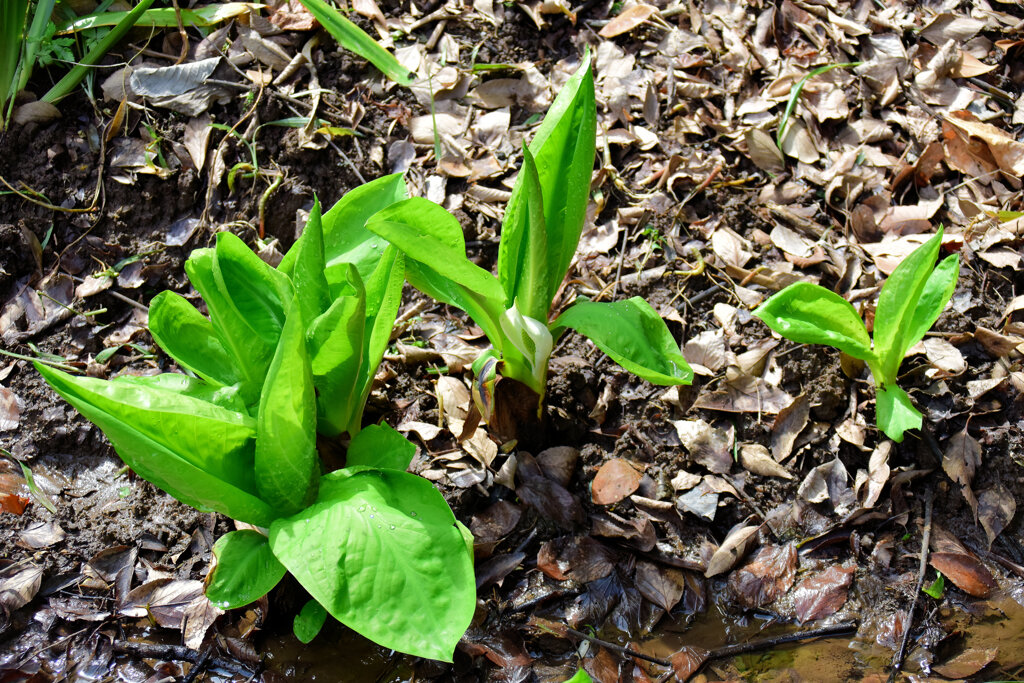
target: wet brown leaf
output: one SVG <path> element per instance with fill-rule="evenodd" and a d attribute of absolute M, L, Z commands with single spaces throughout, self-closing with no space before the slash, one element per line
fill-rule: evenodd
<path fill-rule="evenodd" d="M 23 547 L 33 549 L 40 549 L 49 547 L 62 541 L 67 535 L 57 523 L 52 522 L 38 522 L 31 525 L 19 534 L 17 544 Z"/>
<path fill-rule="evenodd" d="M 630 543 L 643 552 L 648 552 L 653 549 L 657 541 L 655 529 L 650 519 L 627 519 L 610 512 L 598 512 L 591 516 L 592 526 L 591 531 L 593 535 L 608 538 L 620 538 Z"/>
<path fill-rule="evenodd" d="M 988 543 L 990 548 L 995 539 L 1009 524 L 1015 515 L 1016 505 L 1013 494 L 1002 484 L 997 484 L 981 492 L 978 497 L 978 516 L 988 538 Z"/>
<path fill-rule="evenodd" d="M 4 577 L 0 582 L 0 608 L 9 613 L 26 605 L 35 597 L 40 587 L 43 575 L 43 568 L 34 566 L 29 566 Z"/>
<path fill-rule="evenodd" d="M 835 565 L 801 581 L 794 591 L 794 604 L 798 620 L 802 623 L 826 617 L 838 611 L 846 602 L 848 592 L 856 567 Z"/>
<path fill-rule="evenodd" d="M 584 521 L 585 517 L 583 509 L 577 499 L 558 483 L 542 477 L 530 479 L 519 485 L 516 489 L 516 494 L 523 503 L 533 508 L 541 515 L 555 522 L 560 526 L 566 529 L 570 529 Z"/>
<path fill-rule="evenodd" d="M 956 586 L 971 596 L 987 599 L 998 586 L 995 579 L 979 558 L 966 548 L 951 533 L 937 526 L 933 528 L 931 540 L 931 552 L 928 558 L 929 564 L 944 575 Z"/>
<path fill-rule="evenodd" d="M 555 446 L 547 449 L 539 453 L 536 457 L 538 463 L 546 476 L 564 486 L 568 486 L 580 454 L 578 449 L 567 446 Z"/>
<path fill-rule="evenodd" d="M 782 595 L 792 587 L 795 577 L 797 554 L 795 544 L 791 543 L 783 546 L 768 545 L 761 548 L 751 561 L 731 574 L 728 581 L 730 592 L 740 604 L 748 608 L 757 608 L 766 606 Z"/>
<path fill-rule="evenodd" d="M 488 557 L 495 546 L 516 528 L 523 512 L 520 507 L 508 501 L 498 501 L 480 513 L 472 517 L 469 526 L 474 538 L 474 547 L 478 557 Z"/>
<path fill-rule="evenodd" d="M 709 658 L 710 652 L 706 649 L 694 646 L 687 646 L 673 654 L 670 658 L 673 670 L 677 679 L 684 682 L 699 671 L 699 670 Z"/>
<path fill-rule="evenodd" d="M 636 569 L 636 586 L 644 598 L 664 609 L 666 613 L 671 611 L 682 597 L 686 586 L 686 580 L 683 572 L 677 569 L 663 567 L 653 563 L 644 561 L 638 561 Z"/>
<path fill-rule="evenodd" d="M 932 666 L 933 671 L 946 678 L 955 679 L 962 679 L 970 677 L 978 673 L 998 657 L 998 648 L 982 649 L 970 648 L 942 664 Z"/>
<path fill-rule="evenodd" d="M 537 560 L 537 567 L 548 576 L 559 581 L 570 579 L 585 583 L 608 576 L 614 568 L 616 559 L 615 554 L 607 546 L 588 536 L 563 536 L 547 542 L 539 549 Z"/>
<path fill-rule="evenodd" d="M 595 683 L 618 683 L 619 679 L 619 660 L 609 651 L 605 648 L 599 648 L 595 656 L 583 661 L 583 669 L 589 674 Z"/>
<path fill-rule="evenodd" d="M 643 475 L 629 462 L 619 457 L 603 464 L 594 478 L 591 489 L 593 503 L 600 505 L 611 505 L 622 500 L 637 490 Z"/>

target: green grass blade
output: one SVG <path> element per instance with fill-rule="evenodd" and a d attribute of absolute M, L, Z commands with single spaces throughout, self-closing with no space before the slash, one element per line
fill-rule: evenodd
<path fill-rule="evenodd" d="M 229 2 L 180 11 L 182 23 L 186 26 L 204 27 L 216 24 L 262 6 L 255 3 Z M 130 13 L 121 10 L 120 12 L 101 12 L 79 18 L 59 25 L 57 29 L 58 34 L 72 33 L 87 29 L 108 26 L 115 26 Z M 173 8 L 153 8 L 145 11 L 133 25 L 142 27 L 178 27 L 178 21 Z"/>
<path fill-rule="evenodd" d="M 25 88 L 31 75 L 41 43 L 46 33 L 46 28 L 54 9 L 55 0 L 39 0 L 32 10 L 32 19 L 25 37 L 24 50 L 18 72 L 15 93 Z"/>
<path fill-rule="evenodd" d="M 779 127 L 776 138 L 777 146 L 781 149 L 783 140 L 788 127 L 789 120 L 802 93 L 803 88 L 810 79 L 836 68 L 852 68 L 860 65 L 862 62 L 853 62 L 851 63 L 840 63 L 822 66 L 813 70 L 797 81 L 791 89 L 790 94 Z"/>
<path fill-rule="evenodd" d="M 116 26 L 84 56 L 82 60 L 41 98 L 44 102 L 54 103 L 66 96 L 90 73 L 92 67 L 115 45 L 120 41 L 152 4 L 154 0 L 141 0 L 139 4 L 119 21 Z"/>
<path fill-rule="evenodd" d="M 8 111 L 7 103 L 16 93 L 15 81 L 23 42 L 24 25 L 27 8 L 27 0 L 0 0 L 0 110 L 3 114 L 0 130 L 5 129 Z"/>
<path fill-rule="evenodd" d="M 305 7 L 338 42 L 342 47 L 355 53 L 368 60 L 390 79 L 406 87 L 413 82 L 414 76 L 398 62 L 394 55 L 385 49 L 360 28 L 323 0 L 300 0 Z"/>

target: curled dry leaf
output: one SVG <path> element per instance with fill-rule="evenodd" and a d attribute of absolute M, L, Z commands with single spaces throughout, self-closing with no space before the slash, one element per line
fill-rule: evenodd
<path fill-rule="evenodd" d="M 852 565 L 846 566 L 836 565 L 803 580 L 796 587 L 793 597 L 797 618 L 801 623 L 826 617 L 840 610 L 847 600 L 848 590 L 853 578 L 856 567 Z"/>
<path fill-rule="evenodd" d="M 993 125 L 963 118 L 965 116 L 974 117 L 967 112 L 955 112 L 950 116 L 944 117 L 945 121 L 972 138 L 976 138 L 984 142 L 1000 170 L 1010 177 L 1019 178 L 1024 175 L 1024 143 L 1018 142 L 1015 138 Z"/>
<path fill-rule="evenodd" d="M 658 11 L 656 7 L 643 3 L 638 3 L 627 8 L 610 20 L 600 31 L 599 35 L 604 38 L 612 38 L 632 30 L 646 21 Z"/>
<path fill-rule="evenodd" d="M 796 544 L 790 543 L 783 546 L 768 545 L 761 548 L 751 561 L 731 574 L 728 581 L 730 592 L 741 605 L 752 609 L 766 606 L 788 591 L 794 583 L 797 560 Z"/>
<path fill-rule="evenodd" d="M 743 444 L 740 448 L 740 463 L 747 471 L 761 476 L 776 477 L 787 479 L 793 479 L 792 474 L 781 465 L 773 459 L 767 448 L 759 444 Z"/>
<path fill-rule="evenodd" d="M 771 442 L 772 455 L 776 461 L 783 462 L 791 455 L 797 438 L 806 426 L 808 422 L 810 413 L 810 401 L 806 394 L 800 394 L 778 413 L 772 427 Z"/>
<path fill-rule="evenodd" d="M 643 475 L 629 462 L 619 457 L 603 464 L 597 473 L 592 484 L 592 499 L 595 504 L 602 505 L 609 505 L 619 502 L 637 490 Z"/>
<path fill-rule="evenodd" d="M 730 531 L 721 545 L 712 555 L 704 575 L 709 578 L 730 570 L 749 550 L 757 540 L 758 525 L 738 526 Z"/>
<path fill-rule="evenodd" d="M 694 460 L 703 465 L 712 472 L 719 473 L 727 472 L 730 468 L 732 463 L 733 429 L 731 424 L 727 430 L 719 429 L 702 420 L 681 420 L 672 422 L 683 446 Z"/>

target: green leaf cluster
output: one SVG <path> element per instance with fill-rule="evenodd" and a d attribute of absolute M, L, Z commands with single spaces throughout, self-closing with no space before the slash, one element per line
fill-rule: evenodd
<path fill-rule="evenodd" d="M 185 265 L 189 279 L 206 303 L 208 318 L 181 295 L 163 291 L 150 304 L 150 330 L 161 347 L 192 375 L 170 373 L 105 380 L 76 376 L 36 363 L 37 370 L 59 394 L 102 429 L 122 459 L 137 473 L 181 501 L 203 511 L 215 511 L 258 528 L 232 532 L 220 538 L 213 549 L 216 562 L 207 579 L 207 596 L 222 608 L 240 607 L 264 596 L 289 570 L 321 606 L 305 608 L 296 622 L 296 634 L 307 641 L 315 635 L 327 613 L 387 648 L 449 662 L 476 604 L 471 545 L 441 494 L 427 481 L 405 472 L 416 448 L 386 424 L 361 428 L 362 412 L 399 308 L 405 260 L 399 250 L 363 228 L 367 218 L 407 195 L 403 178 L 394 174 L 355 189 L 322 216 L 316 203 L 303 234 L 276 269 L 267 265 L 233 234 L 220 233 L 213 248 L 195 250 Z M 317 447 L 318 438 L 334 438 L 346 432 L 351 436 L 345 468 L 323 474 Z"/>
<path fill-rule="evenodd" d="M 876 382 L 876 420 L 880 429 L 895 442 L 902 442 L 905 430 L 921 428 L 922 415 L 913 405 L 908 395 L 897 383 L 899 366 L 910 348 L 919 342 L 939 317 L 953 293 L 959 274 L 959 257 L 952 254 L 936 264 L 943 232 L 941 226 L 937 234 L 912 252 L 897 266 L 882 287 L 875 312 L 873 339 L 854 307 L 840 296 L 821 286 L 803 282 L 790 285 L 764 302 L 754 313 L 779 335 L 800 343 L 829 345 L 867 364 Z"/>
<path fill-rule="evenodd" d="M 555 341 L 568 328 L 581 332 L 624 368 L 655 384 L 690 384 L 693 374 L 660 316 L 641 297 L 607 304 L 581 299 L 553 321 L 549 321 L 553 300 L 563 281 L 579 243 L 585 217 L 595 153 L 596 109 L 592 68 L 589 57 L 561 89 L 530 144 L 524 148 L 524 160 L 509 201 L 502 226 L 496 277 L 467 259 L 463 233 L 457 219 L 440 206 L 419 197 L 394 203 L 372 217 L 366 227 L 403 251 L 407 258 L 407 277 L 410 283 L 431 297 L 466 311 L 486 334 L 494 349 L 477 363 L 477 401 L 486 418 L 491 404 L 484 388 L 492 385 L 499 368 L 491 361 L 500 359 L 500 375 L 524 382 L 542 398 L 545 392 L 548 360 Z"/>

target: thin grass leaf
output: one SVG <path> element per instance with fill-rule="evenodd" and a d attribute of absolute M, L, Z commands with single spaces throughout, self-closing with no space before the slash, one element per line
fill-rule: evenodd
<path fill-rule="evenodd" d="M 26 87 L 35 65 L 36 57 L 43 39 L 46 34 L 47 25 L 54 10 L 55 0 L 39 0 L 32 9 L 32 18 L 25 36 L 24 47 L 18 70 L 15 87 L 13 93 L 17 93 Z"/>
<path fill-rule="evenodd" d="M 220 4 L 214 4 L 192 9 L 180 9 L 181 22 L 186 26 L 204 27 L 222 22 L 252 10 L 258 10 L 262 5 L 256 3 L 231 2 Z M 56 34 L 68 34 L 92 28 L 116 25 L 130 13 L 121 10 L 120 12 L 100 12 L 78 18 L 58 26 Z M 145 11 L 133 25 L 141 27 L 178 27 L 178 22 L 174 8 L 156 8 Z"/>
<path fill-rule="evenodd" d="M 4 129 L 9 118 L 8 98 L 12 100 L 16 92 L 16 77 L 23 44 L 23 36 L 28 0 L 0 0 L 0 111 L 3 115 L 0 121 L 0 130 Z"/>
<path fill-rule="evenodd" d="M 828 65 L 816 68 L 797 81 L 791 89 L 783 115 L 781 119 L 776 138 L 776 145 L 782 150 L 782 143 L 789 124 L 789 120 L 802 93 L 802 91 L 808 80 L 836 68 L 852 68 L 860 65 L 862 62 L 854 62 L 850 63 L 840 63 Z"/>
<path fill-rule="evenodd" d="M 142 0 L 139 4 L 122 18 L 106 36 L 101 40 L 55 85 L 40 99 L 45 102 L 55 103 L 72 92 L 77 85 L 91 73 L 91 69 L 113 46 L 117 44 L 147 10 L 152 5 L 154 0 Z"/>
<path fill-rule="evenodd" d="M 413 82 L 413 76 L 393 55 L 374 40 L 360 28 L 323 0 L 299 0 L 303 5 L 338 42 L 342 47 L 355 53 L 368 60 L 390 79 L 406 87 Z"/>

